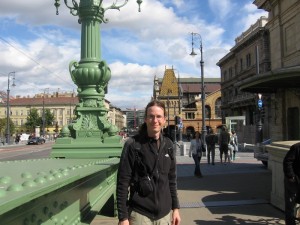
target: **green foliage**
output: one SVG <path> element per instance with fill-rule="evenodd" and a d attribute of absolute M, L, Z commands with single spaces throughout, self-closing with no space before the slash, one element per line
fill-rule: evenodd
<path fill-rule="evenodd" d="M 37 109 L 36 108 L 32 108 L 30 111 L 29 115 L 27 117 L 27 122 L 25 123 L 26 129 L 30 131 L 30 132 L 34 132 L 35 127 L 40 126 L 42 129 L 43 124 L 43 120 L 42 116 L 40 116 Z M 50 109 L 45 109 L 45 128 L 52 126 L 54 120 L 54 116 L 53 113 L 51 113 Z"/>
<path fill-rule="evenodd" d="M 51 113 L 50 109 L 45 109 L 45 127 L 52 126 L 54 121 L 54 115 L 55 114 Z"/>
<path fill-rule="evenodd" d="M 7 118 L 1 118 L 0 121 L 0 136 L 5 137 L 7 125 Z M 11 117 L 9 122 L 10 126 L 10 134 L 13 134 L 15 131 L 15 126 L 11 119 Z"/>
<path fill-rule="evenodd" d="M 40 126 L 42 122 L 41 118 L 38 113 L 38 110 L 36 108 L 32 108 L 30 111 L 29 115 L 27 117 L 27 122 L 25 124 L 26 128 L 31 132 L 34 132 L 35 127 Z"/>

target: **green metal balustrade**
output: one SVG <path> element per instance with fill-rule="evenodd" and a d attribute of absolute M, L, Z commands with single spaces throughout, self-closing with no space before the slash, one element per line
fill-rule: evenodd
<path fill-rule="evenodd" d="M 90 224 L 93 218 L 104 210 L 112 216 L 116 216 L 115 195 L 117 170 L 122 147 L 121 137 L 117 135 L 118 129 L 107 120 L 107 110 L 104 105 L 105 90 L 111 77 L 111 72 L 105 61 L 101 60 L 100 41 L 100 24 L 109 22 L 105 17 L 105 12 L 110 9 L 118 10 L 127 4 L 129 0 L 125 0 L 121 3 L 113 2 L 109 7 L 104 7 L 104 0 L 70 0 L 64 0 L 65 5 L 69 8 L 72 15 L 78 17 L 78 21 L 81 26 L 81 58 L 79 62 L 75 61 L 70 62 L 69 69 L 73 81 L 77 86 L 79 102 L 75 109 L 76 120 L 61 129 L 61 137 L 56 140 L 49 159 L 10 161 L 0 163 L 0 218 L 1 224 L 10 225 L 65 225 Z M 56 14 L 59 15 L 60 0 L 55 0 Z M 142 0 L 137 0 L 139 12 Z"/>

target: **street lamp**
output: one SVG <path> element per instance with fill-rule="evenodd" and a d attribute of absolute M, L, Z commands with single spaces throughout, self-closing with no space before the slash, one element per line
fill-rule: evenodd
<path fill-rule="evenodd" d="M 12 75 L 13 81 L 12 87 L 16 86 L 14 80 L 15 82 L 15 72 L 10 72 L 8 75 L 8 81 L 7 98 L 7 119 L 6 136 L 6 143 L 9 144 L 10 142 L 10 107 L 9 103 L 10 97 L 10 78 Z"/>
<path fill-rule="evenodd" d="M 201 59 L 200 59 L 201 77 L 201 91 L 202 111 L 202 140 L 204 144 L 205 145 L 206 145 L 205 140 L 205 136 L 206 138 L 207 131 L 205 123 L 206 116 L 205 113 L 205 98 L 204 81 L 204 65 L 202 47 L 202 38 L 200 34 L 191 32 L 192 38 L 192 52 L 189 54 L 192 56 L 198 55 L 194 52 L 194 38 L 195 36 L 199 37 L 199 41 L 200 41 L 199 45 Z"/>
<path fill-rule="evenodd" d="M 49 88 L 47 88 L 44 90 L 43 97 L 43 104 L 42 119 L 42 134 L 44 138 L 45 136 L 45 124 L 46 120 L 45 113 L 45 94 L 47 89 L 49 92 Z"/>

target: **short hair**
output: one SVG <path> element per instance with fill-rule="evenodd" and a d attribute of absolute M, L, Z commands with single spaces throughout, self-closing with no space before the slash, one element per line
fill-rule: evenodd
<path fill-rule="evenodd" d="M 164 115 L 165 116 L 166 116 L 166 112 L 165 105 L 162 101 L 156 100 L 152 100 L 154 101 L 149 102 L 146 107 L 145 109 L 145 113 L 144 118 L 148 117 L 147 116 L 147 111 L 150 107 L 155 106 L 157 106 L 163 109 Z"/>
<path fill-rule="evenodd" d="M 227 129 L 226 125 L 223 125 L 222 127 L 222 131 L 227 131 Z"/>
<path fill-rule="evenodd" d="M 196 138 L 196 134 L 199 134 L 199 137 L 201 137 L 201 133 L 199 131 L 195 131 L 197 132 L 194 132 L 193 136 L 194 140 Z"/>

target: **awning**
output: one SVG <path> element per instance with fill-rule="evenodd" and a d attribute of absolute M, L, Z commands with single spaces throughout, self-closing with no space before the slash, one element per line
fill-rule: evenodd
<path fill-rule="evenodd" d="M 235 86 L 239 88 L 240 91 L 256 93 L 272 93 L 276 92 L 277 89 L 300 88 L 300 65 L 295 67 L 283 68 L 265 73 L 263 74 L 256 75 L 248 78 L 242 81 L 236 83 Z"/>

